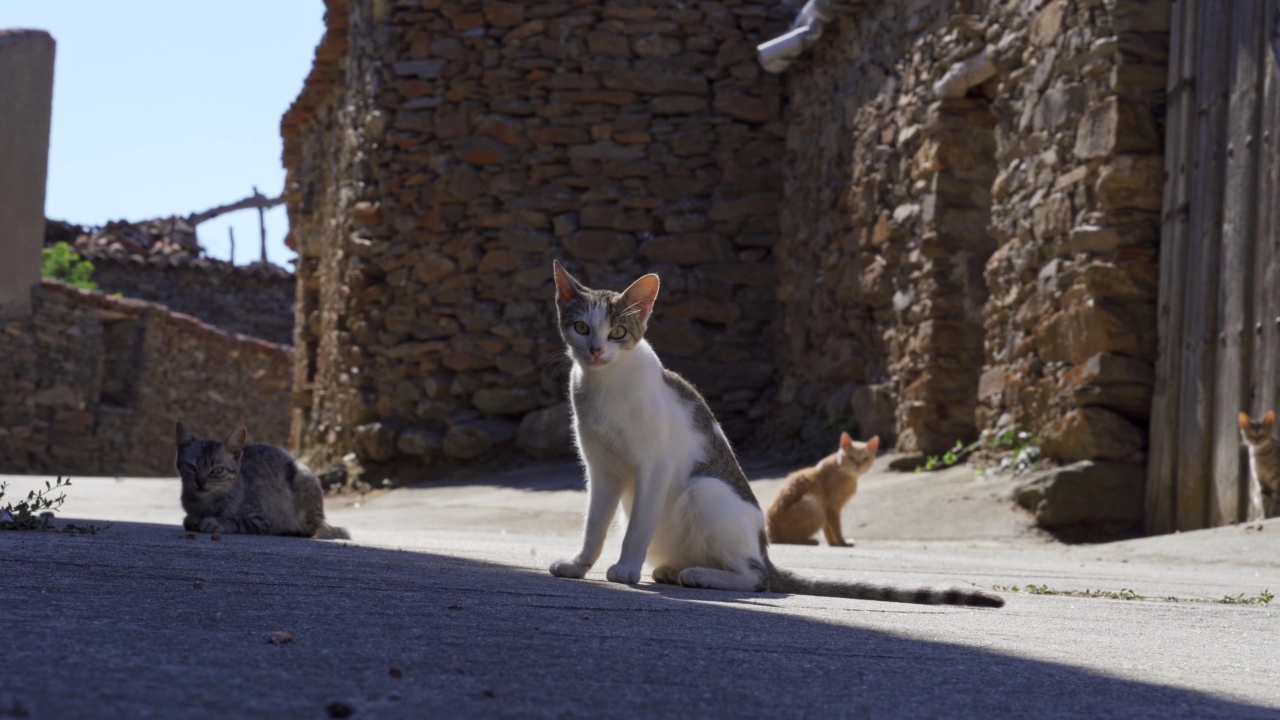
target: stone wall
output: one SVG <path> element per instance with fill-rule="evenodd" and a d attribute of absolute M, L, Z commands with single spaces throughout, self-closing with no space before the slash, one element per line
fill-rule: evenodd
<path fill-rule="evenodd" d="M 292 240 L 300 254 L 294 442 L 335 458 L 352 451 L 373 462 L 472 459 L 511 439 L 520 420 L 561 402 L 564 378 L 558 366 L 550 265 L 557 256 L 587 284 L 620 289 L 643 272 L 659 271 L 663 286 L 649 338 L 672 366 L 688 375 L 705 391 L 731 437 L 742 438 L 771 407 L 765 394 L 774 377 L 776 334 L 773 261 L 782 161 L 781 87 L 777 79 L 763 74 L 754 60 L 754 44 L 782 30 L 793 8 L 766 2 L 468 2 L 432 0 L 414 5 L 328 0 L 325 36 L 303 93 L 282 122 Z"/>
<path fill-rule="evenodd" d="M 620 288 L 641 272 L 657 269 L 664 281 L 651 340 L 668 361 L 706 389 L 732 438 L 826 446 L 839 428 L 879 436 L 902 449 L 936 453 L 991 429 L 1039 433 L 1051 461 L 1076 465 L 1063 482 L 1108 488 L 1093 504 L 1129 514 L 1141 477 L 1155 344 L 1154 308 L 1169 3 L 1165 0 L 922 0 L 910 3 L 833 2 L 824 35 L 780 77 L 760 74 L 751 46 L 786 29 L 797 3 L 425 2 L 421 6 L 329 0 L 326 35 L 303 93 L 283 121 L 293 239 L 301 254 L 294 440 L 336 456 L 353 450 L 370 461 L 476 457 L 513 437 L 515 422 L 559 401 L 563 379 L 549 370 L 560 345 L 551 326 L 549 259 L 561 256 L 587 283 Z"/>
<path fill-rule="evenodd" d="M 291 344 L 294 321 L 293 302 L 296 290 L 294 275 L 281 267 L 261 263 L 239 266 L 202 255 L 193 229 L 180 218 L 167 218 L 133 223 L 120 221 L 95 229 L 55 220 L 46 221 L 44 240 L 46 247 L 65 241 L 94 265 L 93 279 L 101 292 L 164 304 L 176 312 L 191 315 L 210 325 L 280 344 Z"/>
<path fill-rule="evenodd" d="M 996 246 L 988 231 L 991 182 L 995 174 L 992 99 L 994 88 L 989 75 L 947 98 L 933 90 L 953 64 L 981 50 L 992 30 L 984 28 L 980 2 L 884 3 L 838 16 L 809 55 L 787 70 L 788 115 L 786 198 L 782 210 L 778 298 L 785 308 L 787 341 L 780 361 L 784 375 L 779 395 L 783 433 L 799 429 L 805 441 L 830 443 L 831 424 L 854 425 L 862 436 L 878 435 L 902 449 L 935 453 L 977 436 L 977 387 L 983 359 L 982 311 L 987 296 L 982 267 Z"/>
<path fill-rule="evenodd" d="M 252 440 L 285 445 L 288 437 L 288 405 L 291 364 L 289 348 L 221 330 L 155 304 L 73 289 L 55 281 L 46 281 L 32 290 L 32 315 L 0 325 L 5 350 L 0 357 L 0 472 L 96 475 L 173 475 L 173 421 L 182 417 L 199 432 L 222 435 L 239 424 L 248 426 Z"/>
<path fill-rule="evenodd" d="M 900 447 L 935 453 L 986 428 L 1029 430 L 1042 436 L 1048 456 L 1059 463 L 1087 463 L 1065 475 L 1073 483 L 1107 488 L 1092 506 L 1112 508 L 1114 522 L 1132 523 L 1140 503 L 1156 341 L 1155 312 L 1169 3 L 1156 0 L 1036 0 L 1020 3 L 960 1 L 882 5 L 840 16 L 809 55 L 787 71 L 788 171 L 779 257 L 779 298 L 787 307 L 782 416 L 793 425 L 805 417 L 812 433 L 823 419 L 849 412 L 868 431 L 897 432 Z"/>
<path fill-rule="evenodd" d="M 114 257 L 103 253 L 87 253 L 86 257 L 94 263 L 94 279 L 100 291 L 163 304 L 175 311 L 193 316 L 210 325 L 230 331 L 286 345 L 291 343 L 294 323 L 293 303 L 296 290 L 294 275 L 274 265 L 239 266 L 208 258 L 180 261 L 167 261 L 163 258 Z"/>

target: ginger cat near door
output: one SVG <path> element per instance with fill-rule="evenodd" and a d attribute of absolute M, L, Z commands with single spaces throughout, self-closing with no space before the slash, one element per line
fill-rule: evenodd
<path fill-rule="evenodd" d="M 847 433 L 842 433 L 838 450 L 812 467 L 796 471 L 788 475 L 785 485 L 770 507 L 766 519 L 766 530 L 770 542 L 785 544 L 818 544 L 813 535 L 821 530 L 830 546 L 852 546 L 851 542 L 844 537 L 841 525 L 841 510 L 857 491 L 858 478 L 871 468 L 879 445 L 878 435 L 865 442 L 854 441 Z"/>

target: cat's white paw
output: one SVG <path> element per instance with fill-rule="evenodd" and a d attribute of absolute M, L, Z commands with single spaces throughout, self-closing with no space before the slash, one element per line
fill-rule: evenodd
<path fill-rule="evenodd" d="M 557 577 L 575 579 L 582 579 L 590 568 L 575 561 L 567 560 L 559 560 L 552 563 L 549 569 L 551 574 Z"/>
<path fill-rule="evenodd" d="M 619 563 L 612 566 L 607 570 L 606 577 L 611 582 L 630 584 L 636 584 L 640 582 L 641 574 L 641 568 L 627 566 Z"/>
<path fill-rule="evenodd" d="M 206 517 L 201 519 L 198 528 L 199 532 L 211 534 L 216 533 L 221 533 L 223 530 L 222 524 L 218 518 L 212 517 Z"/>
<path fill-rule="evenodd" d="M 655 582 L 665 584 L 679 584 L 679 572 L 677 568 L 669 565 L 664 565 L 653 570 L 652 577 Z"/>
<path fill-rule="evenodd" d="M 710 581 L 705 575 L 703 568 L 693 568 L 687 568 L 680 572 L 678 579 L 680 584 L 685 587 L 700 588 L 712 588 L 713 586 Z"/>

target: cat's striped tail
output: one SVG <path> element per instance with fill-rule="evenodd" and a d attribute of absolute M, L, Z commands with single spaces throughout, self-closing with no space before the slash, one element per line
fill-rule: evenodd
<path fill-rule="evenodd" d="M 1005 604 L 1004 599 L 996 595 L 974 590 L 955 588 L 902 588 L 857 582 L 845 582 L 806 578 L 786 570 L 770 566 L 767 579 L 768 591 L 813 596 L 833 597 L 922 604 L 941 604 L 999 608 Z"/>
<path fill-rule="evenodd" d="M 317 528 L 313 536 L 314 539 L 351 539 L 348 531 L 344 528 L 330 525 L 322 521 Z"/>

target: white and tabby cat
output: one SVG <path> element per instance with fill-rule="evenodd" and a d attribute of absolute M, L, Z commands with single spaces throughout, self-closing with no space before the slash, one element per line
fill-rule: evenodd
<path fill-rule="evenodd" d="M 619 561 L 606 571 L 608 581 L 637 584 L 646 559 L 654 568 L 652 576 L 656 582 L 735 591 L 763 591 L 906 602 L 1001 607 L 1001 597 L 966 589 L 905 589 L 862 583 L 810 580 L 776 567 L 769 561 L 764 516 L 722 430 L 695 387 L 664 367 L 643 336 L 660 286 L 657 274 L 644 275 L 622 293 L 585 288 L 556 263 L 554 269 L 560 330 L 574 364 L 570 377 L 574 435 L 587 473 L 589 499 L 581 552 L 574 558 L 553 563 L 549 571 L 557 577 L 582 578 L 598 560 L 607 531 L 621 502 L 628 520 Z"/>

